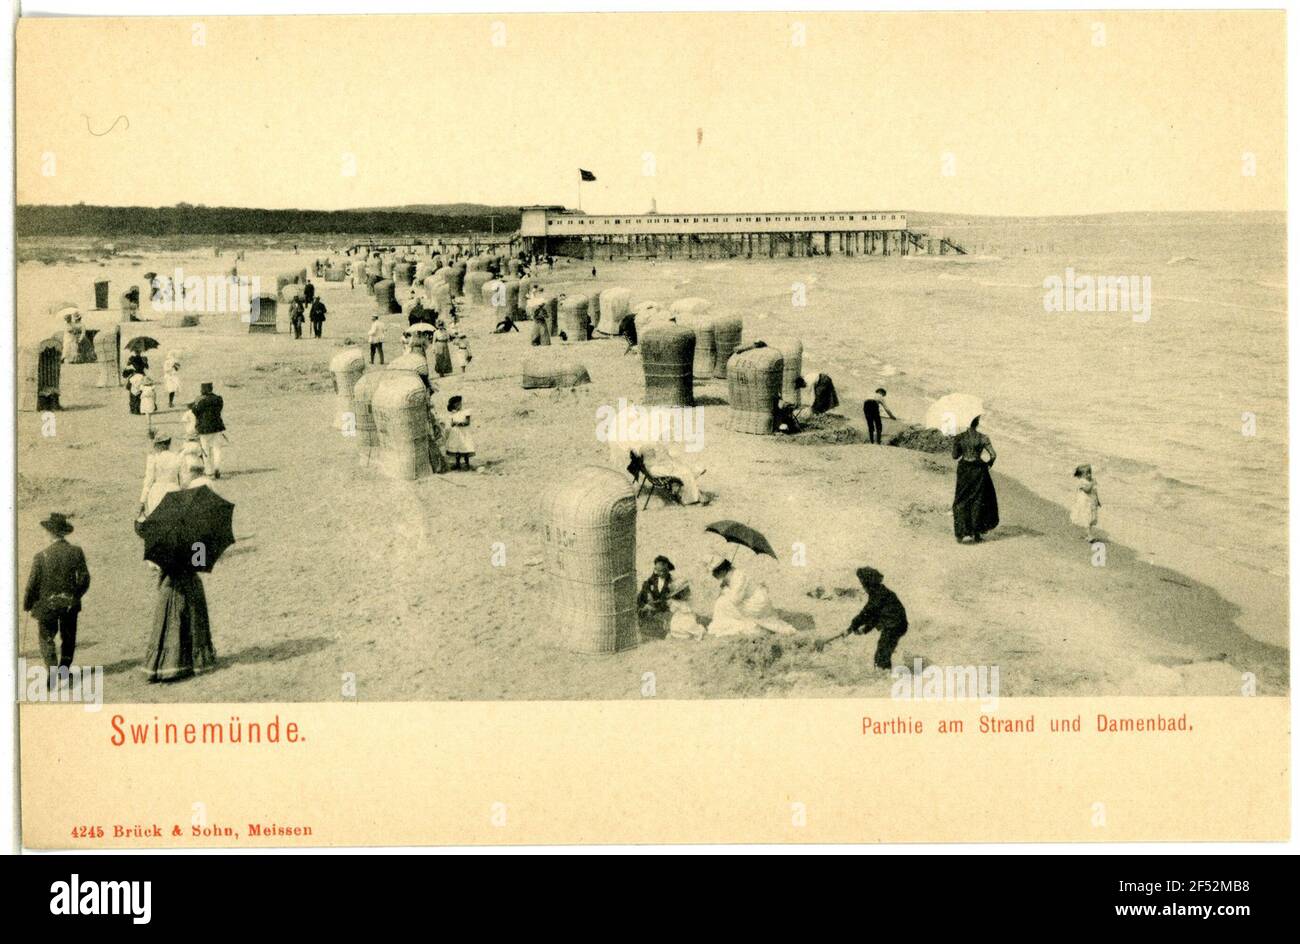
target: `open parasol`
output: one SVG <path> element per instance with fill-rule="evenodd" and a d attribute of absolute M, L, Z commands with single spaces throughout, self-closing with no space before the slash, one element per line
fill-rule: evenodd
<path fill-rule="evenodd" d="M 161 567 L 165 571 L 180 570 L 210 571 L 223 552 L 234 543 L 233 526 L 234 505 L 206 486 L 167 492 L 149 516 L 140 524 L 139 532 L 144 541 L 144 557 Z"/>
<path fill-rule="evenodd" d="M 982 399 L 972 395 L 961 393 L 951 393 L 933 402 L 925 412 L 924 427 L 937 429 L 949 435 L 953 435 L 968 428 L 972 419 L 985 413 Z"/>
<path fill-rule="evenodd" d="M 125 349 L 135 353 L 156 349 L 160 346 L 158 341 L 151 337 L 142 335 L 131 339 L 124 344 Z"/>
<path fill-rule="evenodd" d="M 419 333 L 433 335 L 436 331 L 436 327 L 432 324 L 425 322 L 418 322 L 411 325 L 406 329 L 408 333 L 414 334 Z"/>
<path fill-rule="evenodd" d="M 718 534 L 729 543 L 747 547 L 756 554 L 766 554 L 776 560 L 777 555 L 769 542 L 764 535 L 747 525 L 731 520 L 722 520 L 710 524 L 705 528 L 705 532 Z"/>

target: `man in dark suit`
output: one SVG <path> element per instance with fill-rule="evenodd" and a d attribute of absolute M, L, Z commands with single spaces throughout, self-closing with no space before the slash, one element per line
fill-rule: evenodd
<path fill-rule="evenodd" d="M 74 530 L 64 514 L 52 513 L 40 524 L 54 536 L 49 546 L 35 555 L 23 598 L 23 610 L 32 614 L 39 624 L 39 644 L 47 668 L 59 667 L 63 675 L 74 660 L 78 615 L 81 608 L 81 600 L 90 585 L 90 577 L 85 557 L 81 548 L 68 542 L 65 537 Z M 56 656 L 55 636 L 59 637 L 59 651 Z"/>
<path fill-rule="evenodd" d="M 220 466 L 221 453 L 220 438 L 225 431 L 222 413 L 224 403 L 223 398 L 213 392 L 213 383 L 205 382 L 200 384 L 201 396 L 188 407 L 195 418 L 194 429 L 198 436 L 204 454 L 205 474 L 215 479 L 221 479 Z"/>

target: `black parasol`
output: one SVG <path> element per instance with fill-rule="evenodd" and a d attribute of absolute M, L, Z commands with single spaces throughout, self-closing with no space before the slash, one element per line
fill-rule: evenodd
<path fill-rule="evenodd" d="M 142 335 L 133 338 L 124 344 L 124 348 L 135 353 L 141 353 L 144 351 L 155 349 L 159 347 L 159 342 L 151 337 Z"/>
<path fill-rule="evenodd" d="M 210 572 L 222 553 L 234 543 L 233 526 L 233 513 L 235 506 L 205 485 L 166 493 L 155 509 L 140 525 L 139 532 L 144 541 L 144 558 L 162 567 L 163 571 L 186 570 Z"/>
<path fill-rule="evenodd" d="M 777 555 L 765 536 L 750 526 L 731 520 L 721 520 L 706 526 L 705 531 L 717 534 L 724 538 L 727 542 L 745 546 L 757 554 L 765 554 L 775 559 Z"/>

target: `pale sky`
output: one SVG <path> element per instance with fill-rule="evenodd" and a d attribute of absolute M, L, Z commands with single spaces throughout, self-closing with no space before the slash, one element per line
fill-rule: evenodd
<path fill-rule="evenodd" d="M 759 14 L 215 18 L 139 19 L 24 19 L 19 22 L 17 65 L 17 188 L 19 203 L 202 204 L 327 209 L 412 203 L 577 204 L 579 166 L 599 177 L 583 187 L 583 208 L 593 212 L 643 212 L 655 197 L 660 211 L 895 209 L 1004 215 L 1074 214 L 1131 210 L 1285 210 L 1285 21 L 1282 13 L 1092 13 L 1074 14 Z"/>

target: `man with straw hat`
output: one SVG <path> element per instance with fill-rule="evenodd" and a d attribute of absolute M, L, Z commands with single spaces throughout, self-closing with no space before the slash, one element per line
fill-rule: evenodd
<path fill-rule="evenodd" d="M 78 615 L 81 608 L 81 600 L 90 585 L 90 575 L 82 549 L 65 539 L 74 529 L 66 514 L 54 512 L 39 523 L 52 535 L 51 544 L 35 555 L 24 593 L 23 610 L 37 620 L 39 628 L 39 643 L 45 665 L 50 669 L 59 668 L 61 677 L 66 677 L 74 658 Z M 55 636 L 59 637 L 59 650 L 56 655 Z"/>

